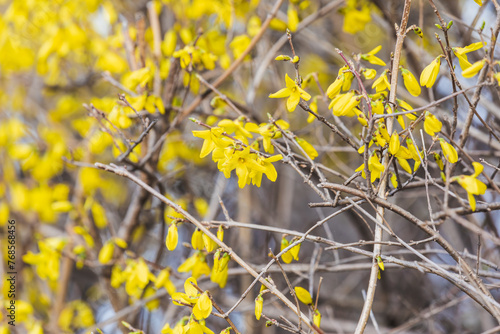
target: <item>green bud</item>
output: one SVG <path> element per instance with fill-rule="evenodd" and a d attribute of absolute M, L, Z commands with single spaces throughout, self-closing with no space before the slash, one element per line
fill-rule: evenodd
<path fill-rule="evenodd" d="M 448 30 L 452 27 L 453 23 L 453 21 L 450 21 L 447 26 L 447 30 Z"/>
<path fill-rule="evenodd" d="M 436 27 L 441 30 L 444 29 L 440 26 L 442 25 L 436 24 L 435 25 Z"/>

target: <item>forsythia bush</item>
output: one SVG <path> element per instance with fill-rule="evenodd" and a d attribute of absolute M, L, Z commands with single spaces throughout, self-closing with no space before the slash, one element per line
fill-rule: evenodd
<path fill-rule="evenodd" d="M 498 0 L 480 1 L 401 1 L 400 7 L 367 0 L 318 1 L 194 0 L 113 1 L 109 0 L 2 0 L 0 22 L 0 223 L 5 276 L 16 275 L 15 298 L 9 281 L 3 280 L 0 333 L 180 333 L 263 333 L 265 326 L 296 333 L 363 332 L 366 326 L 383 327 L 382 332 L 405 325 L 408 318 L 386 320 L 381 291 L 375 295 L 378 279 L 384 289 L 398 291 L 398 304 L 407 297 L 389 277 L 396 267 L 423 277 L 441 277 L 456 299 L 465 294 L 490 321 L 472 325 L 457 323 L 448 332 L 484 331 L 500 321 L 497 266 L 498 260 L 498 168 L 500 65 L 496 42 L 500 26 Z M 322 212 L 313 223 L 279 225 L 283 211 L 277 207 L 268 211 L 244 200 L 251 191 L 272 205 L 290 196 Z M 343 281 L 344 301 L 353 311 L 338 317 L 329 289 L 334 289 L 320 271 L 333 274 L 339 270 L 362 275 L 359 281 Z M 347 232 L 361 220 L 369 239 L 334 235 L 327 222 L 347 210 L 353 217 L 343 222 Z M 304 217 L 299 205 L 290 204 L 285 220 L 293 222 Z M 291 172 L 303 182 L 294 194 L 279 184 L 292 183 Z M 476 244 L 455 242 L 453 233 L 469 234 Z M 357 283 L 367 296 L 346 297 Z M 425 236 L 406 232 L 401 226 L 413 226 Z M 459 3 L 469 14 L 448 12 Z M 432 326 L 421 320 L 418 327 L 425 332 Z M 248 221 L 238 221 L 247 204 Z M 411 311 L 425 313 L 430 302 Z M 7 309 L 15 301 L 15 319 Z M 345 320 L 345 328 L 335 322 Z"/>

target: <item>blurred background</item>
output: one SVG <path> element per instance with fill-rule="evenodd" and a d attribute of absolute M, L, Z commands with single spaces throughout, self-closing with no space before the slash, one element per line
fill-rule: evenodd
<path fill-rule="evenodd" d="M 202 254 L 204 265 L 212 266 L 214 256 L 192 250 L 191 242 L 194 226 L 132 182 L 94 168 L 94 162 L 124 164 L 153 187 L 213 229 L 226 222 L 224 242 L 258 272 L 268 263 L 270 250 L 278 254 L 284 233 L 290 242 L 294 232 L 302 233 L 339 208 L 309 205 L 323 201 L 306 181 L 321 183 L 303 158 L 297 169 L 275 162 L 278 174 L 276 183 L 263 178 L 262 187 L 248 186 L 240 190 L 237 176 L 226 179 L 209 157 L 199 158 L 202 141 L 191 133 L 205 128 L 177 116 L 196 102 L 197 95 L 204 97 L 189 116 L 211 125 L 224 118 L 235 119 L 239 116 L 195 76 L 214 83 L 248 47 L 276 2 L 252 0 L 214 0 L 144 1 L 88 0 L 83 1 L 5 0 L 0 2 L 0 216 L 4 273 L 8 272 L 6 251 L 9 220 L 16 221 L 17 327 L 9 326 L 6 311 L 0 320 L 0 333 L 96 333 L 96 326 L 106 333 L 129 333 L 135 329 L 150 333 L 169 333 L 164 324 L 173 327 L 191 312 L 189 308 L 174 305 L 165 289 L 183 291 L 184 282 L 193 272 L 177 272 L 177 268 L 195 254 Z M 363 157 L 319 121 L 309 122 L 307 111 L 287 112 L 284 100 L 267 97 L 285 86 L 285 72 L 294 79 L 296 72 L 291 63 L 273 60 L 277 55 L 293 55 L 285 30 L 290 29 L 295 53 L 299 56 L 302 87 L 311 95 L 319 113 L 359 143 L 363 128 L 355 118 L 333 117 L 323 94 L 345 64 L 336 51 L 337 47 L 360 68 L 360 56 L 381 45 L 378 55 L 388 66 L 374 66 L 378 75 L 390 66 L 396 38 L 395 25 L 401 22 L 404 1 L 348 0 L 344 1 L 284 0 L 266 32 L 240 66 L 217 88 L 254 123 L 268 122 L 268 115 L 289 122 L 291 131 L 314 146 L 328 182 L 343 183 L 363 162 Z M 314 231 L 312 235 L 357 248 L 357 252 L 341 248 L 327 250 L 328 243 L 303 242 L 299 260 L 283 266 L 292 285 L 309 289 L 322 315 L 321 327 L 325 333 L 353 333 L 362 309 L 371 266 L 371 255 L 374 224 L 357 211 L 347 210 Z M 480 333 L 498 325 L 493 317 L 446 279 L 388 262 L 377 287 L 372 317 L 365 333 Z M 493 1 L 439 1 L 434 1 L 440 16 L 453 24 L 448 33 L 450 47 L 462 47 L 484 40 L 489 44 L 497 15 Z M 413 0 L 408 26 L 414 25 L 423 31 L 423 39 L 410 29 L 404 44 L 401 64 L 416 76 L 443 51 L 434 35 L 444 33 L 434 26 L 440 22 L 427 0 Z M 223 289 L 206 274 L 198 277 L 199 286 L 210 291 L 221 308 L 228 311 L 254 280 L 246 271 L 230 260 L 227 285 Z M 438 220 L 439 231 L 475 268 L 479 237 L 454 219 Z M 254 310 L 260 284 L 256 285 L 230 316 L 241 333 L 286 333 L 284 329 L 255 320 Z M 464 152 L 497 166 L 500 146 L 475 118 Z M 444 59 L 436 84 L 416 97 L 409 94 L 400 81 L 398 97 L 417 109 L 454 92 Z M 497 302 L 499 297 L 499 244 L 481 239 L 481 275 Z M 424 186 L 400 191 L 389 200 L 425 221 L 431 220 Z M 497 134 L 500 116 L 498 85 L 484 87 L 477 112 Z M 399 216 L 387 211 L 386 219 L 396 234 L 408 243 L 429 237 Z M 448 270 L 456 273 L 456 264 L 445 251 L 431 241 L 414 244 L 416 249 Z M 468 215 L 464 218 L 497 239 L 500 219 L 496 211 Z M 263 313 L 271 319 L 297 321 L 295 314 L 270 294 L 265 294 Z M 449 134 L 453 119 L 453 98 L 431 108 Z M 413 264 L 421 260 L 400 246 L 385 245 L 382 254 Z M 172 252 L 164 247 L 170 223 L 178 221 L 179 244 Z M 291 298 L 280 268 L 274 264 L 268 271 L 278 288 Z M 458 137 L 469 108 L 462 95 L 458 99 Z M 129 276 L 146 263 L 149 277 L 144 287 Z M 429 191 L 435 212 L 441 208 L 444 192 L 432 186 Z M 143 121 L 158 121 L 141 144 L 131 150 L 131 146 L 144 131 Z M 205 324 L 217 334 L 228 326 L 224 320 L 211 316 Z M 491 191 L 477 198 L 479 204 L 498 202 L 499 194 Z M 455 175 L 472 174 L 470 167 L 460 163 Z M 471 63 L 484 58 L 483 50 L 468 54 Z M 476 79 L 466 79 L 457 74 L 465 89 L 475 85 Z M 161 272 L 168 273 L 169 285 L 157 285 Z M 111 259 L 102 261 L 103 248 L 111 244 Z M 233 222 L 259 225 L 265 228 L 246 228 Z M 450 207 L 455 208 L 464 204 L 450 197 Z M 424 170 L 419 170 L 414 177 L 423 184 Z M 130 294 L 129 285 L 138 283 L 141 289 Z M 9 303 L 4 279 L 2 302 Z M 428 168 L 440 180 L 438 165 Z M 465 192 L 456 185 L 451 190 L 465 197 Z M 154 295 L 159 297 L 147 305 L 143 300 Z M 183 52 L 190 66 L 182 66 Z M 419 137 L 422 126 L 418 125 L 414 134 Z M 365 204 L 363 208 L 373 214 L 373 208 Z M 370 79 L 365 84 L 372 94 Z"/>

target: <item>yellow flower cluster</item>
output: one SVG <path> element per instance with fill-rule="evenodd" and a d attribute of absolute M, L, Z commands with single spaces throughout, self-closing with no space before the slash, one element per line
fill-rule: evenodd
<path fill-rule="evenodd" d="M 192 314 L 188 317 L 184 317 L 177 323 L 173 329 L 171 329 L 169 323 L 165 324 L 161 332 L 166 334 L 183 333 L 197 333 L 201 334 L 206 333 L 214 333 L 205 325 L 205 319 L 209 317 L 212 312 L 213 307 L 211 297 L 208 291 L 200 292 L 201 290 L 198 286 L 196 279 L 193 277 L 189 277 L 184 284 L 184 293 L 179 292 L 172 294 L 172 300 L 175 305 L 184 306 L 192 306 Z"/>
<path fill-rule="evenodd" d="M 141 257 L 140 259 L 127 259 L 125 268 L 123 270 L 121 264 L 113 265 L 111 277 L 111 286 L 116 289 L 125 283 L 125 290 L 127 294 L 135 300 L 153 295 L 158 289 L 165 288 L 170 295 L 174 294 L 176 291 L 175 285 L 170 281 L 170 269 L 166 268 L 160 271 L 156 277 L 150 270 L 148 266 Z M 156 300 L 148 302 L 146 306 L 151 309 L 155 309 L 159 306 L 159 302 Z"/>
<path fill-rule="evenodd" d="M 56 237 L 38 241 L 38 245 L 40 252 L 36 254 L 30 251 L 25 255 L 23 257 L 23 261 L 36 267 L 36 271 L 39 277 L 44 280 L 48 280 L 51 284 L 55 284 L 58 281 L 60 272 L 60 260 L 62 255 L 61 253 L 67 242 L 67 239 Z"/>
<path fill-rule="evenodd" d="M 484 167 L 480 163 L 476 162 L 472 162 L 474 169 L 474 173 L 471 175 L 461 175 L 454 178 L 453 177 L 453 181 L 457 181 L 466 191 L 468 195 L 469 203 L 473 212 L 476 210 L 476 201 L 474 195 L 481 195 L 485 193 L 487 186 L 481 181 L 476 178 L 482 173 Z"/>
<path fill-rule="evenodd" d="M 350 34 L 354 34 L 365 29 L 366 24 L 371 21 L 371 13 L 375 7 L 365 0 L 346 0 L 346 6 L 341 10 L 345 16 L 343 26 L 343 31 Z"/>
<path fill-rule="evenodd" d="M 282 159 L 281 154 L 267 157 L 257 152 L 259 140 L 262 141 L 264 150 L 268 152 L 274 152 L 271 143 L 271 139 L 281 137 L 281 132 L 272 124 L 263 124 L 259 125 L 249 122 L 245 122 L 242 117 L 234 121 L 226 119 L 220 121 L 217 127 L 213 127 L 208 130 L 198 131 L 193 131 L 193 136 L 205 139 L 199 156 L 202 158 L 212 153 L 212 160 L 217 163 L 218 168 L 228 179 L 234 169 L 238 178 L 238 184 L 241 189 L 246 185 L 251 183 L 260 187 L 263 175 L 265 174 L 269 180 L 274 182 L 278 176 L 275 168 L 272 163 Z M 260 134 L 260 138 L 250 145 L 248 140 L 254 137 L 251 132 Z M 277 121 L 277 124 L 284 129 L 288 128 L 288 123 L 281 121 Z"/>
<path fill-rule="evenodd" d="M 86 303 L 80 300 L 75 300 L 65 305 L 59 316 L 58 323 L 61 329 L 68 332 L 92 326 L 95 322 L 91 307 Z"/>

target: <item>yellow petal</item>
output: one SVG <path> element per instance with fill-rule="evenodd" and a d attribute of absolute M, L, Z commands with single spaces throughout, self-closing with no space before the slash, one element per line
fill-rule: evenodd
<path fill-rule="evenodd" d="M 115 244 L 111 242 L 107 242 L 101 249 L 98 256 L 98 259 L 101 264 L 106 264 L 110 262 L 113 256 Z"/>
<path fill-rule="evenodd" d="M 282 88 L 284 89 L 281 89 L 275 93 L 269 95 L 269 98 L 281 98 L 288 97 L 291 93 L 290 89 L 286 88 Z"/>
<path fill-rule="evenodd" d="M 442 139 L 440 139 L 440 143 L 443 153 L 445 156 L 446 160 L 447 160 L 451 163 L 456 163 L 458 160 L 458 155 L 454 147 L 453 146 Z"/>
<path fill-rule="evenodd" d="M 442 131 L 441 130 L 442 126 L 442 122 L 438 120 L 435 116 L 428 112 L 426 112 L 424 123 L 424 128 L 425 132 L 431 136 L 434 136 L 436 132 Z"/>
<path fill-rule="evenodd" d="M 261 294 L 259 294 L 255 300 L 255 315 L 257 320 L 260 320 L 262 314 L 263 306 L 263 298 Z"/>
<path fill-rule="evenodd" d="M 320 312 L 319 312 L 316 308 L 315 313 L 313 317 L 313 322 L 319 329 L 320 325 L 322 316 Z"/>
<path fill-rule="evenodd" d="M 382 48 L 382 47 L 383 46 L 379 45 L 373 49 L 366 54 L 374 55 L 379 52 Z"/>
<path fill-rule="evenodd" d="M 170 251 L 174 250 L 177 246 L 178 240 L 178 232 L 177 225 L 173 223 L 172 223 L 169 228 L 166 240 L 166 245 L 168 250 Z"/>
<path fill-rule="evenodd" d="M 472 162 L 473 168 L 474 166 L 474 171 L 475 171 L 473 175 L 471 176 L 475 177 L 479 176 L 482 172 L 484 168 L 484 166 L 483 165 L 477 162 Z"/>
<path fill-rule="evenodd" d="M 212 311 L 212 303 L 209 297 L 208 296 L 207 292 L 204 292 L 200 297 L 196 303 L 193 309 L 193 313 L 195 317 L 199 320 L 208 318 Z"/>
<path fill-rule="evenodd" d="M 390 138 L 389 148 L 389 152 L 393 155 L 394 155 L 399 151 L 400 145 L 399 135 L 398 135 L 397 131 L 394 131 Z"/>
<path fill-rule="evenodd" d="M 470 193 L 468 193 L 469 204 L 470 204 L 472 211 L 475 211 L 476 207 L 476 201 L 474 195 Z"/>
<path fill-rule="evenodd" d="M 311 159 L 314 160 L 318 155 L 318 153 L 314 147 L 309 143 L 305 140 L 297 137 L 296 140 L 297 142 Z"/>
<path fill-rule="evenodd" d="M 197 282 L 195 278 L 193 277 L 191 277 L 187 279 L 184 284 L 184 288 L 186 293 L 189 297 L 193 297 L 198 295 L 198 290 L 193 286 L 196 285 L 197 287 Z"/>
<path fill-rule="evenodd" d="M 409 93 L 414 96 L 419 96 L 421 92 L 421 89 L 419 84 L 414 76 L 410 71 L 403 68 L 402 73 L 404 84 Z"/>
<path fill-rule="evenodd" d="M 485 63 L 486 63 L 486 60 L 483 59 L 483 60 L 478 61 L 473 64 L 462 72 L 462 76 L 465 78 L 470 78 L 474 76 L 483 68 Z"/>
<path fill-rule="evenodd" d="M 294 288 L 295 293 L 298 299 L 303 303 L 307 305 L 312 305 L 313 301 L 311 296 L 309 292 L 305 289 L 299 286 L 298 286 Z"/>
<path fill-rule="evenodd" d="M 300 93 L 296 92 L 297 93 L 292 93 L 288 99 L 286 104 L 288 112 L 293 112 L 300 101 Z"/>
<path fill-rule="evenodd" d="M 440 56 L 435 59 L 426 67 L 424 69 L 421 74 L 420 79 L 420 86 L 424 86 L 429 88 L 433 86 L 437 78 L 437 76 L 439 72 L 440 65 L 440 61 L 441 57 Z"/>

